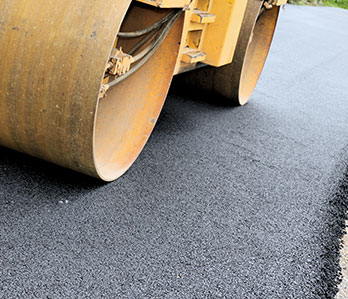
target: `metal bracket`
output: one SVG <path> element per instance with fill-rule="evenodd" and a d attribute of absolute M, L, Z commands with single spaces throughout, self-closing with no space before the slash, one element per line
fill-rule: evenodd
<path fill-rule="evenodd" d="M 126 73 L 130 70 L 131 64 L 134 63 L 134 58 L 130 55 L 123 52 L 122 49 L 123 48 L 119 49 L 114 48 L 112 52 L 110 59 L 110 61 L 107 67 L 107 72 L 111 75 L 116 76 L 120 76 Z"/>
<path fill-rule="evenodd" d="M 287 2 L 287 0 L 269 0 L 264 2 L 264 5 L 266 9 L 270 9 L 274 6 L 278 6 L 285 5 Z"/>

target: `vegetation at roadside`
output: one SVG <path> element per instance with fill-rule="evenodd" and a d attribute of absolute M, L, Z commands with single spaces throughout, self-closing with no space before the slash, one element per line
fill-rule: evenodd
<path fill-rule="evenodd" d="M 346 9 L 348 9 L 348 0 L 289 0 L 288 2 L 291 4 L 305 5 L 322 6 L 338 7 Z"/>

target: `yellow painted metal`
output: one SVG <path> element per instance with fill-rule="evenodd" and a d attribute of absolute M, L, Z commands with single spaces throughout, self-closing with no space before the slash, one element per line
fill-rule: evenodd
<path fill-rule="evenodd" d="M 138 8 L 134 6 L 129 10 L 130 0 L 107 0 L 103 1 L 71 0 L 50 1 L 46 0 L 0 0 L 0 54 L 0 145 L 5 146 L 108 181 L 114 180 L 125 172 L 132 164 L 144 146 L 156 122 L 166 96 L 174 71 L 182 29 L 182 20 L 178 21 L 158 51 L 141 70 L 108 92 L 106 97 L 98 101 L 103 76 L 115 39 L 122 23 L 125 30 L 148 26 L 168 12 L 152 8 Z"/>
<path fill-rule="evenodd" d="M 252 28 L 252 33 L 247 39 L 248 29 L 247 25 L 251 26 L 251 22 L 249 23 L 244 20 L 242 26 L 246 30 L 242 29 L 240 39 L 238 41 L 235 57 L 230 65 L 225 67 L 227 69 L 220 68 L 222 73 L 217 72 L 217 77 L 224 77 L 226 81 L 231 80 L 230 84 L 226 84 L 220 87 L 221 89 L 221 93 L 235 100 L 237 104 L 242 105 L 246 104 L 255 88 L 265 64 L 273 38 L 279 14 L 279 6 L 275 6 L 271 9 L 265 11 L 262 15 L 258 17 Z M 250 10 L 250 15 L 253 16 L 253 10 L 258 10 L 254 5 Z M 241 39 L 242 34 L 245 36 L 245 40 Z M 229 76 L 225 76 L 226 72 L 230 74 Z"/>
<path fill-rule="evenodd" d="M 276 4 L 277 6 L 281 6 L 287 4 L 287 1 L 289 0 L 276 0 Z"/>
<path fill-rule="evenodd" d="M 252 0 L 248 0 L 247 7 L 240 30 L 235 52 L 231 63 L 219 68 L 208 66 L 183 75 L 177 79 L 180 83 L 197 91 L 214 94 L 216 100 L 216 95 L 219 97 L 232 104 L 242 105 L 246 104 L 252 93 L 257 83 L 267 57 L 273 37 L 279 13 L 279 6 L 273 6 L 273 8 L 266 10 L 260 15 L 264 2 Z"/>
<path fill-rule="evenodd" d="M 0 47 L 0 145 L 109 181 L 116 179 L 130 167 L 141 151 L 151 133 L 163 105 L 173 75 L 195 69 L 200 61 L 212 66 L 190 73 L 187 79 L 203 90 L 212 91 L 240 104 L 244 104 L 254 88 L 261 71 L 270 46 L 279 10 L 277 6 L 285 0 L 270 3 L 274 7 L 264 12 L 255 27 L 257 17 L 263 2 L 258 0 L 107 0 L 103 1 L 73 0 L 0 0 L 0 43 L 5 46 Z M 105 98 L 100 99 L 101 85 L 109 80 L 104 75 L 113 48 L 122 49 L 117 56 L 119 62 L 114 70 L 115 74 L 122 74 L 130 70 L 126 60 L 132 58 L 126 54 L 142 38 L 124 39 L 115 37 L 119 31 L 133 31 L 146 27 L 163 18 L 174 7 L 185 8 L 185 14 L 178 20 L 157 52 L 142 68 L 128 78 L 106 92 Z"/>
<path fill-rule="evenodd" d="M 185 16 L 184 25 L 181 42 L 181 45 L 175 70 L 175 74 L 184 72 L 195 69 L 197 64 L 197 61 L 189 59 L 185 52 L 187 52 L 187 47 L 202 52 L 202 42 L 204 39 L 205 31 L 209 23 L 207 22 L 198 22 L 194 20 L 195 16 L 196 10 L 201 11 L 209 12 L 209 6 L 212 0 L 192 0 L 189 7 L 185 12 Z M 204 61 L 207 55 L 204 52 Z"/>
<path fill-rule="evenodd" d="M 238 38 L 244 14 L 246 9 L 247 1 L 243 0 L 227 0 L 223 1 L 215 0 L 210 3 L 209 12 L 217 16 L 215 22 L 207 26 L 201 50 L 205 52 L 207 56 L 205 62 L 205 63 L 213 66 L 221 66 L 229 63 L 232 61 Z M 259 2 L 259 0 L 254 0 L 255 2 Z"/>
<path fill-rule="evenodd" d="M 190 4 L 190 0 L 137 0 L 137 1 L 150 5 L 162 8 L 179 8 L 187 6 Z"/>
<path fill-rule="evenodd" d="M 211 23 L 215 22 L 216 16 L 216 15 L 206 12 L 200 11 L 196 9 L 193 12 L 191 19 L 192 22 L 204 24 Z"/>
<path fill-rule="evenodd" d="M 228 0 L 224 1 L 214 0 L 192 0 L 185 14 L 185 19 L 180 51 L 175 71 L 175 74 L 183 73 L 196 68 L 197 64 L 195 60 L 189 60 L 186 54 L 187 47 L 197 50 L 204 53 L 204 60 L 199 61 L 211 66 L 220 67 L 231 63 L 234 57 L 244 17 L 246 13 L 250 14 L 247 10 L 248 0 Z M 271 0 L 273 7 L 285 4 L 288 0 Z M 264 2 L 259 0 L 253 0 L 254 6 L 261 7 Z"/>
<path fill-rule="evenodd" d="M 203 61 L 206 59 L 206 54 L 203 52 L 195 49 L 189 48 L 185 48 L 184 52 L 183 50 L 182 61 L 189 64 L 192 64 Z"/>
<path fill-rule="evenodd" d="M 187 47 L 197 50 L 205 54 L 203 63 L 214 66 L 220 66 L 225 65 L 231 62 L 235 51 L 240 30 L 247 3 L 247 0 L 228 0 L 224 1 L 214 0 L 193 0 L 186 12 L 184 27 L 178 61 L 176 67 L 175 74 L 180 73 L 195 69 L 197 65 L 195 60 L 189 60 L 185 52 Z M 191 43 L 194 38 L 198 43 Z M 262 2 L 258 0 L 253 0 L 260 4 Z"/>

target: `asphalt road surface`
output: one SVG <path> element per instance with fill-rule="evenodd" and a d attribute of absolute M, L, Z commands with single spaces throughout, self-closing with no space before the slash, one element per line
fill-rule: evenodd
<path fill-rule="evenodd" d="M 347 208 L 348 170 L 348 12 L 340 9 L 287 6 L 281 13 L 277 34 L 262 78 L 249 104 L 241 109 L 214 104 L 214 99 L 188 95 L 185 91 L 171 92 L 154 133 L 140 158 L 126 175 L 114 183 L 106 184 L 6 149 L 0 149 L 0 298 L 302 298 L 333 298 L 339 278 L 339 244 Z"/>

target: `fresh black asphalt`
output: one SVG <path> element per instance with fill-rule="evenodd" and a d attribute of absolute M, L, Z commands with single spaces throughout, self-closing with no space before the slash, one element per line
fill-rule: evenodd
<path fill-rule="evenodd" d="M 262 78 L 249 104 L 238 109 L 218 104 L 212 99 L 183 90 L 171 92 L 154 133 L 144 151 L 130 171 L 118 181 L 107 184 L 6 149 L 0 149 L 0 298 L 293 298 L 333 298 L 339 278 L 338 251 L 347 206 L 348 174 L 348 11 L 334 8 L 287 6 L 282 11 L 274 43 Z"/>

